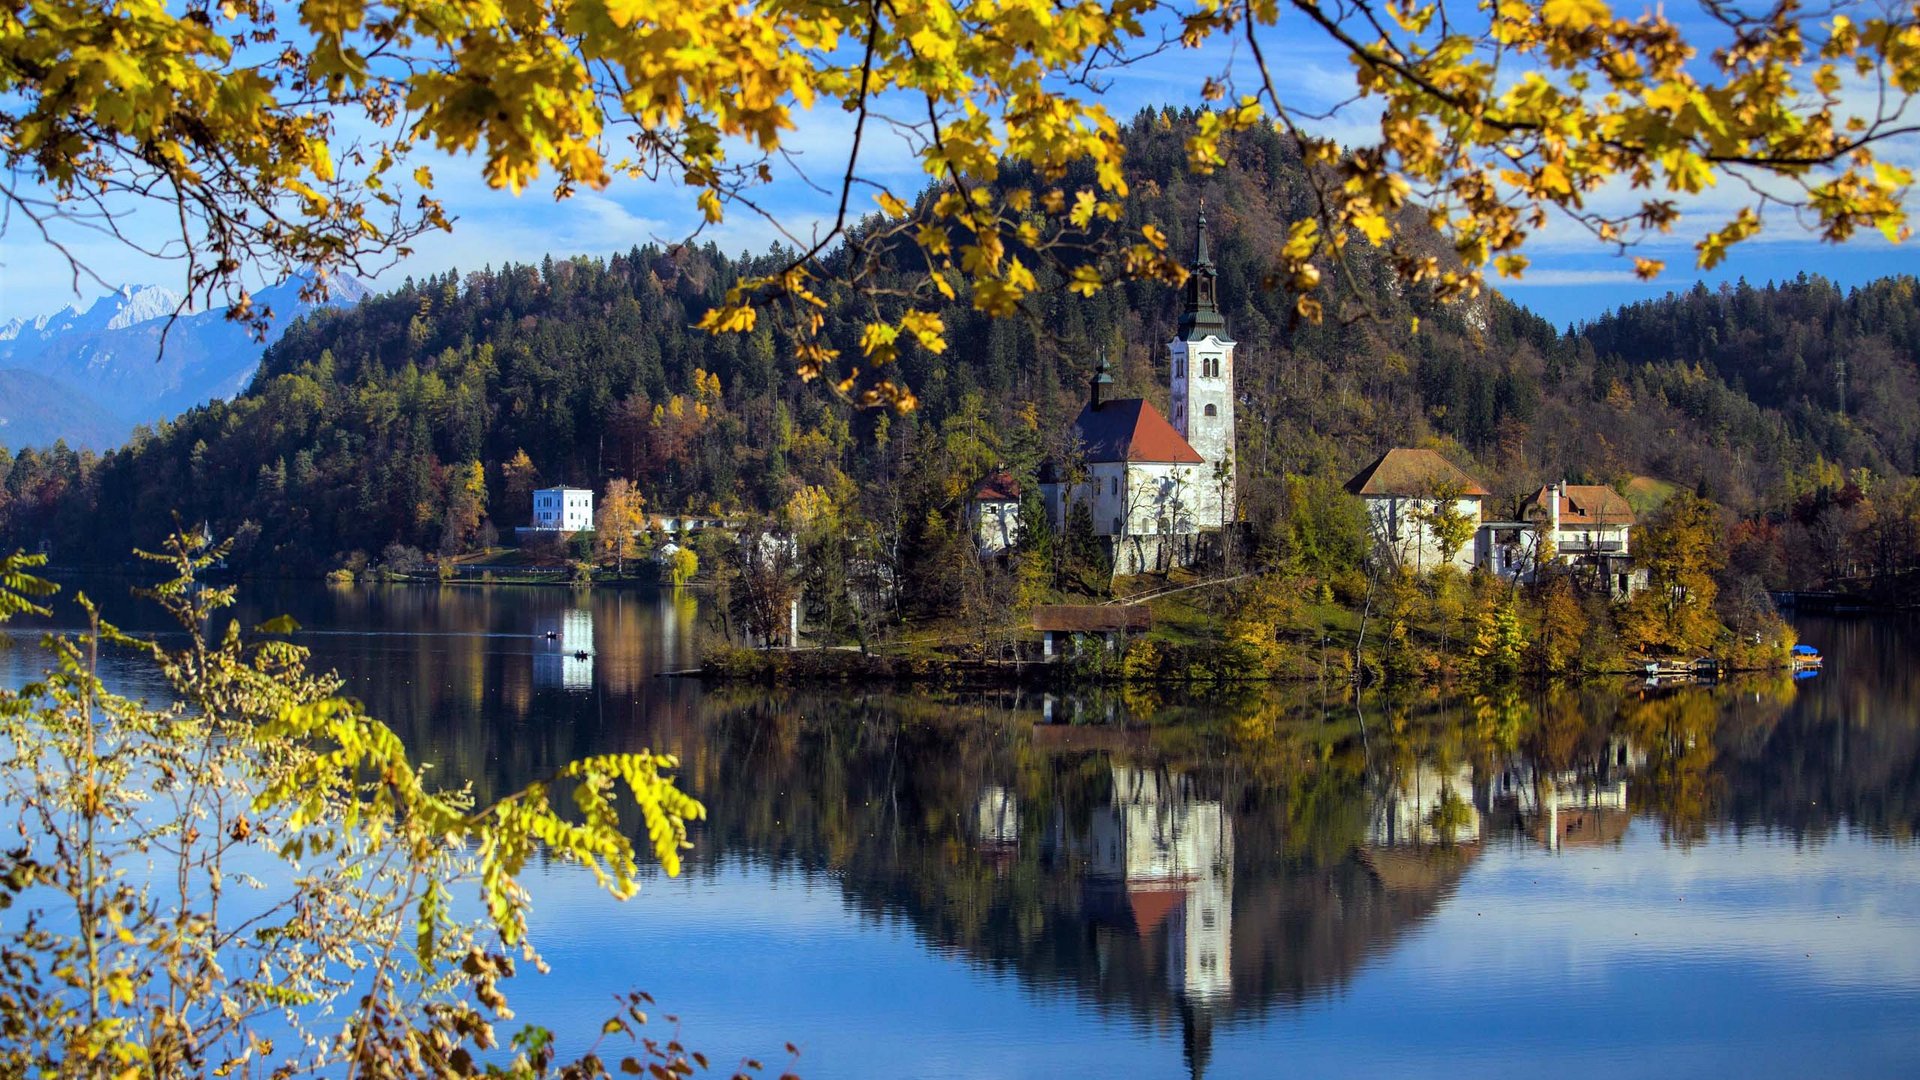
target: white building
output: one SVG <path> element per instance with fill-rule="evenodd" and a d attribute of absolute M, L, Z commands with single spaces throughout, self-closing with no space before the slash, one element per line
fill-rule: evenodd
<path fill-rule="evenodd" d="M 1387 451 L 1348 482 L 1346 490 L 1362 498 L 1365 505 L 1370 535 L 1376 550 L 1386 552 L 1412 571 L 1423 574 L 1448 563 L 1463 571 L 1472 570 L 1478 553 L 1476 540 L 1483 518 L 1483 501 L 1490 493 L 1455 465 L 1433 450 L 1397 448 Z M 1458 548 L 1449 554 L 1432 526 L 1444 499 L 1452 499 L 1454 512 L 1468 524 Z"/>
<path fill-rule="evenodd" d="M 1018 542 L 1020 529 L 1019 514 L 1022 489 L 1016 478 L 1006 471 L 996 471 L 981 481 L 975 488 L 969 507 L 972 528 L 978 550 L 984 553 L 999 553 L 1009 550 Z"/>
<path fill-rule="evenodd" d="M 1486 523 L 1477 539 L 1478 561 L 1503 578 L 1529 583 L 1536 579 L 1544 550 L 1553 564 L 1570 568 L 1614 597 L 1626 597 L 1644 586 L 1645 572 L 1634 569 L 1630 535 L 1638 520 L 1626 498 L 1605 485 L 1573 485 L 1563 481 L 1543 486 L 1523 501 L 1519 521 Z"/>
<path fill-rule="evenodd" d="M 1083 505 L 1090 511 L 1094 534 L 1108 544 L 1117 574 L 1134 574 L 1192 564 L 1202 556 L 1202 533 L 1220 533 L 1235 517 L 1233 351 L 1216 298 L 1216 271 L 1210 259 L 1204 214 L 1199 221 L 1197 248 L 1177 337 L 1169 343 L 1172 422 L 1144 398 L 1111 399 L 1113 379 L 1103 355 L 1092 378 L 1088 402 L 1075 421 L 1076 461 L 1048 464 L 1042 475 L 1043 499 L 1056 528 L 1066 529 L 1072 508 Z"/>
<path fill-rule="evenodd" d="M 573 532 L 590 531 L 594 526 L 593 494 L 591 490 L 566 487 L 538 489 L 533 494 L 532 528 L 545 531 Z"/>
<path fill-rule="evenodd" d="M 1624 496 L 1604 485 L 1570 485 L 1563 481 L 1542 487 L 1522 504 L 1522 517 L 1552 539 L 1552 559 L 1589 575 L 1610 594 L 1624 598 L 1644 585 L 1644 571 L 1634 571 L 1630 535 L 1637 522 L 1635 512 Z"/>
<path fill-rule="evenodd" d="M 1541 487 L 1522 504 L 1522 517 L 1529 521 L 1546 525 L 1554 543 L 1555 557 L 1565 563 L 1587 555 L 1630 556 L 1630 532 L 1637 522 L 1635 513 L 1624 496 L 1605 485 L 1572 485 L 1562 481 Z"/>
<path fill-rule="evenodd" d="M 1042 483 L 1045 500 L 1058 528 L 1065 529 L 1074 506 L 1087 507 L 1095 535 L 1108 544 L 1117 574 L 1133 574 L 1191 563 L 1196 559 L 1209 471 L 1207 463 L 1151 404 L 1140 398 L 1108 400 L 1105 395 L 1113 380 L 1103 361 L 1093 380 L 1089 402 L 1075 422 L 1075 432 L 1084 456 L 1078 468 L 1064 474 L 1057 469 Z"/>
<path fill-rule="evenodd" d="M 1226 322 L 1217 302 L 1217 272 L 1210 256 L 1208 227 L 1203 209 L 1197 224 L 1196 256 L 1186 287 L 1186 302 L 1175 339 L 1169 343 L 1172 425 L 1208 465 L 1195 511 L 1203 526 L 1223 528 L 1235 519 L 1234 454 L 1235 444 L 1234 341 L 1227 336 Z"/>

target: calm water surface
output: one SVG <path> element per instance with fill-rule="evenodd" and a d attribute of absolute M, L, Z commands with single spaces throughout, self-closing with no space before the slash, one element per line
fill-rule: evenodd
<path fill-rule="evenodd" d="M 723 689 L 654 676 L 693 664 L 699 645 L 697 600 L 649 592 L 265 586 L 241 618 L 288 611 L 306 627 L 298 638 L 449 779 L 498 794 L 584 753 L 651 748 L 681 755 L 683 783 L 709 805 L 686 872 L 618 905 L 570 867 L 535 870 L 535 937 L 555 972 L 509 988 L 521 1019 L 550 1025 L 578 1049 L 626 988 L 646 988 L 719 1065 L 752 1055 L 783 1066 L 792 1041 L 805 1077 L 1424 1075 L 1567 1076 L 1920 1076 L 1920 625 L 1804 620 L 1801 635 L 1828 653 L 1826 674 L 1673 692 L 1619 685 L 1446 702 L 1324 701 L 1300 688 L 1205 705 L 1130 696 L 957 698 Z M 86 584 L 130 627 L 158 628 L 112 581 Z M 0 653 L 0 674 L 16 684 L 36 670 L 35 649 Z M 158 690 L 133 668 L 113 669 L 122 688 Z"/>

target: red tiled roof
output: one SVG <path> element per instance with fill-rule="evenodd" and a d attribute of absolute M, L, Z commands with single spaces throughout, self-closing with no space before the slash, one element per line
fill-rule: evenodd
<path fill-rule="evenodd" d="M 1457 487 L 1462 497 L 1484 497 L 1491 494 L 1467 474 L 1435 451 L 1427 449 L 1394 448 L 1384 453 L 1349 481 L 1345 488 L 1352 494 L 1364 496 L 1376 495 L 1425 498 L 1442 485 Z"/>
<path fill-rule="evenodd" d="M 1090 462 L 1100 463 L 1129 461 L 1135 462 L 1202 464 L 1206 461 L 1149 402 L 1135 398 L 1104 402 L 1096 409 L 1090 405 L 1083 409 L 1076 421 L 1076 430 Z"/>
<path fill-rule="evenodd" d="M 1564 485 L 1560 509 L 1562 527 L 1596 525 L 1631 526 L 1636 524 L 1636 516 L 1629 502 L 1615 490 L 1604 485 Z M 1543 486 L 1526 500 L 1522 516 L 1544 516 L 1550 487 Z"/>
<path fill-rule="evenodd" d="M 974 498 L 979 501 L 996 502 L 1018 502 L 1021 497 L 1021 485 L 1008 471 L 999 471 L 988 475 L 974 489 Z"/>
<path fill-rule="evenodd" d="M 1129 884 L 1127 891 L 1129 904 L 1133 917 L 1137 933 L 1143 937 L 1152 933 L 1185 900 L 1185 890 L 1178 888 Z"/>

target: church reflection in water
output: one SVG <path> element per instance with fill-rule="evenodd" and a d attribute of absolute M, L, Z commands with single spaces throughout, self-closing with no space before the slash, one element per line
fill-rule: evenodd
<path fill-rule="evenodd" d="M 1184 1002 L 1211 1005 L 1231 997 L 1227 971 L 1231 956 L 1233 853 L 1231 824 L 1218 801 L 1196 797 L 1189 776 L 1117 764 L 1111 767 L 1111 803 L 1094 814 L 1083 842 L 1089 865 L 1085 883 L 1087 912 L 1108 927 L 1144 940 L 1163 930 L 1168 985 Z M 1100 943 L 1102 949 L 1117 947 L 1110 935 Z"/>
<path fill-rule="evenodd" d="M 1083 827 L 1070 827 L 1062 815 L 1052 817 L 1041 845 L 1050 861 L 1066 860 L 1080 869 L 1079 911 L 1091 933 L 1093 976 L 1155 970 L 1180 1011 L 1190 1063 L 1203 1070 L 1214 1013 L 1228 1005 L 1233 997 L 1232 977 L 1234 856 L 1232 823 L 1220 800 L 1201 795 L 1194 777 L 1178 772 L 1110 762 L 1107 802 L 1091 810 Z M 1000 785 L 988 784 L 981 792 L 975 807 L 976 849 L 1002 869 L 1018 861 L 1021 840 L 1019 798 Z"/>
<path fill-rule="evenodd" d="M 970 847 L 993 872 L 996 904 L 1009 909 L 972 934 L 947 925 L 981 961 L 1025 968 L 1036 985 L 1071 984 L 1100 1004 L 1125 1006 L 1152 1022 L 1177 1024 L 1191 1075 L 1206 1073 L 1215 1026 L 1333 993 L 1445 901 L 1488 844 L 1502 840 L 1547 846 L 1617 843 L 1626 833 L 1628 778 L 1646 767 L 1646 755 L 1618 735 L 1573 767 L 1547 769 L 1518 754 L 1469 764 L 1429 760 L 1364 770 L 1326 821 L 1331 836 L 1301 837 L 1302 822 L 1264 791 L 1238 786 L 1217 771 L 1155 763 L 1087 727 L 1072 733 L 1045 732 L 1043 755 L 1058 781 L 1037 802 L 999 780 L 977 787 L 970 816 Z M 1009 883 L 1022 865 L 1036 868 L 1057 887 L 1039 891 L 1039 910 L 1020 911 L 1031 900 Z M 911 915 L 926 900 L 909 889 L 898 894 Z M 1239 817 L 1257 846 L 1237 850 Z"/>
<path fill-rule="evenodd" d="M 1727 823 L 1819 838 L 1845 826 L 1904 839 L 1920 831 L 1920 726 L 1858 723 L 1863 701 L 1920 701 L 1909 637 L 1854 641 L 1884 651 L 1872 677 L 1803 699 L 1789 679 L 1660 693 L 1601 682 L 1486 702 L 1370 699 L 1347 720 L 1307 688 L 1274 687 L 1224 702 L 1131 697 L 1114 688 L 1037 696 L 713 685 L 658 675 L 697 663 L 701 634 L 691 597 L 615 592 L 367 589 L 321 594 L 286 608 L 307 625 L 366 624 L 375 634 L 314 637 L 316 667 L 333 669 L 450 784 L 472 783 L 476 799 L 493 799 L 590 753 L 650 749 L 678 756 L 677 779 L 707 805 L 686 860 L 693 874 L 745 863 L 830 886 L 848 912 L 906 925 L 928 948 L 1183 1047 L 1192 1075 L 1207 1073 L 1216 1034 L 1336 998 L 1425 924 L 1494 848 L 1587 853 L 1646 830 L 1681 849 Z M 1847 625 L 1825 629 L 1828 643 L 1880 631 Z"/>

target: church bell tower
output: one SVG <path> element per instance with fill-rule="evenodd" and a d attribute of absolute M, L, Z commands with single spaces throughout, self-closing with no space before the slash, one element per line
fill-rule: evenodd
<path fill-rule="evenodd" d="M 1208 472 L 1201 480 L 1210 512 L 1196 515 L 1202 527 L 1217 527 L 1235 519 L 1233 355 L 1235 344 L 1230 338 L 1217 298 L 1217 271 L 1210 257 L 1210 238 L 1203 204 L 1198 220 L 1196 250 L 1185 288 L 1184 306 L 1175 338 L 1169 343 L 1172 425 L 1207 462 Z M 1224 472 L 1224 484 L 1216 476 L 1216 472 Z"/>

